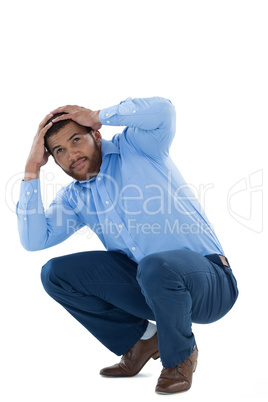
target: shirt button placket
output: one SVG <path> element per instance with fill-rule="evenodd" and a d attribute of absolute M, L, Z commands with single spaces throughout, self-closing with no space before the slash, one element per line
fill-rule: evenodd
<path fill-rule="evenodd" d="M 110 221 L 117 223 L 119 228 L 123 228 L 121 232 L 120 233 L 122 239 L 129 249 L 137 259 L 138 260 L 144 257 L 144 255 L 137 245 L 133 246 L 133 240 L 130 234 L 125 226 L 123 227 L 122 221 L 115 209 L 115 207 L 113 207 L 107 212 L 107 216 L 108 216 Z M 106 206 L 109 206 L 110 204 L 109 196 L 107 192 L 103 181 L 100 181 L 99 185 L 98 186 L 98 191 L 101 198 Z"/>

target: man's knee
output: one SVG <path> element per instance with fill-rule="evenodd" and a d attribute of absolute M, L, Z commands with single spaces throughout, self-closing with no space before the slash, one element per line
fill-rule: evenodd
<path fill-rule="evenodd" d="M 144 291 L 148 294 L 153 296 L 159 294 L 164 285 L 165 278 L 168 276 L 168 273 L 166 272 L 167 266 L 165 259 L 157 253 L 152 254 L 147 256 L 142 259 L 139 263 L 137 269 L 137 280 Z"/>
<path fill-rule="evenodd" d="M 46 264 L 42 266 L 41 273 L 41 281 L 45 290 L 49 294 L 53 293 L 53 289 L 55 286 L 55 280 L 57 268 L 59 265 L 57 262 L 57 258 L 51 258 Z"/>
<path fill-rule="evenodd" d="M 150 293 L 152 297 L 158 297 L 167 290 L 180 290 L 184 291 L 186 287 L 185 281 L 183 275 L 178 268 L 174 266 L 173 262 L 170 262 L 168 258 L 166 258 L 165 252 L 157 252 L 159 253 L 154 253 L 143 258 L 138 265 L 137 276 L 137 280 L 142 288 L 149 294 Z"/>

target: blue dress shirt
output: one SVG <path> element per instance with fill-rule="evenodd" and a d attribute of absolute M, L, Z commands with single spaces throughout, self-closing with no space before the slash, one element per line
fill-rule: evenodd
<path fill-rule="evenodd" d="M 26 182 L 22 180 L 19 199 L 16 208 L 21 243 L 26 250 L 32 251 L 44 249 L 55 245 L 63 241 L 85 225 L 95 232 L 107 250 L 125 253 L 131 259 L 138 263 L 144 256 L 156 252 L 174 249 L 190 249 L 203 255 L 215 253 L 225 254 L 200 204 L 188 186 L 169 155 L 169 150 L 175 134 L 176 122 L 175 108 L 169 100 L 159 97 L 150 98 L 128 98 L 119 104 L 100 111 L 99 118 L 103 125 L 125 126 L 122 133 L 114 135 L 111 141 L 101 139 L 102 162 L 99 174 L 90 180 L 80 181 L 74 180 L 59 191 L 48 209 L 44 210 L 40 190 L 40 178 Z"/>

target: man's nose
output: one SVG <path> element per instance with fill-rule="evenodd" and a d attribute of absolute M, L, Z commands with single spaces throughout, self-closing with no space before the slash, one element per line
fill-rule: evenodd
<path fill-rule="evenodd" d="M 70 150 L 68 154 L 68 158 L 69 162 L 73 162 L 74 161 L 79 157 L 80 153 L 76 150 Z"/>

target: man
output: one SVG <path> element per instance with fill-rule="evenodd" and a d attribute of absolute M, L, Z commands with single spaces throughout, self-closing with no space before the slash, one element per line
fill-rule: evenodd
<path fill-rule="evenodd" d="M 135 376 L 150 358 L 156 359 L 160 356 L 163 367 L 156 388 L 156 393 L 171 394 L 187 390 L 191 387 L 193 373 L 197 365 L 198 351 L 192 329 L 192 323 L 211 323 L 223 317 L 232 307 L 238 296 L 236 281 L 224 252 L 203 210 L 170 157 L 169 151 L 175 132 L 175 108 L 169 100 L 158 97 L 148 98 L 128 98 L 117 105 L 96 111 L 76 106 L 58 107 L 41 122 L 26 164 L 17 210 L 19 232 L 22 245 L 29 251 L 41 250 L 58 244 L 87 224 L 98 236 L 107 250 L 86 251 L 50 259 L 42 268 L 41 277 L 45 290 L 104 345 L 121 358 L 119 363 L 101 370 L 100 375 L 114 377 Z M 39 177 L 40 168 L 46 164 L 50 155 L 61 168 L 75 180 L 60 190 L 49 208 L 45 211 L 41 199 Z M 114 135 L 111 141 L 103 140 L 99 130 L 103 125 L 126 126 L 122 133 Z"/>

